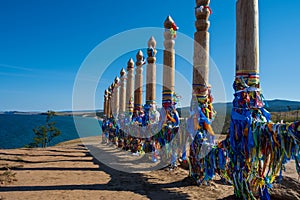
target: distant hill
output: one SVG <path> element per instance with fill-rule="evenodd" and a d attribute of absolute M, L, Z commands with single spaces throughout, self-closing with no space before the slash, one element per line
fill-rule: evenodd
<path fill-rule="evenodd" d="M 79 116 L 90 117 L 101 116 L 103 112 L 102 110 L 84 110 L 80 111 L 58 111 L 54 113 L 58 116 Z M 9 115 L 45 115 L 48 113 L 44 112 L 29 112 L 11 111 L 5 111 L 1 112 L 0 110 L 0 114 Z"/>
<path fill-rule="evenodd" d="M 266 101 L 266 108 L 271 112 L 284 112 L 296 110 L 300 110 L 300 102 L 296 101 L 282 100 L 278 100 L 272 100 Z"/>
<path fill-rule="evenodd" d="M 265 103 L 266 104 L 265 107 L 268 111 L 273 112 L 284 112 L 296 110 L 300 110 L 300 102 L 296 101 L 282 100 L 277 99 L 275 100 L 266 100 Z M 230 102 L 226 103 L 216 103 L 215 102 L 214 107 L 216 110 L 220 110 L 222 107 L 226 106 L 228 111 L 231 111 L 232 107 L 232 103 Z"/>
<path fill-rule="evenodd" d="M 275 99 L 277 100 L 266 100 L 265 103 L 266 104 L 265 107 L 268 111 L 273 112 L 284 112 L 296 110 L 300 110 L 300 102 L 296 101 L 284 100 Z M 231 111 L 232 107 L 232 102 L 227 102 L 229 103 L 216 103 L 215 102 L 214 107 L 216 110 L 220 109 L 225 106 L 227 107 L 227 110 Z"/>
<path fill-rule="evenodd" d="M 36 115 L 41 113 L 39 112 L 28 112 L 14 111 L 3 111 L 1 112 L 0 113 L 0 114 L 11 115 Z"/>
<path fill-rule="evenodd" d="M 266 105 L 265 107 L 268 111 L 273 112 L 286 112 L 291 111 L 300 110 L 300 102 L 296 101 L 282 100 L 277 99 L 275 100 L 269 100 L 265 101 Z M 75 115 L 80 116 L 85 115 L 89 115 L 97 113 L 97 115 L 102 114 L 103 110 L 84 110 L 80 111 L 59 111 L 55 113 L 58 115 Z M 214 103 L 214 108 L 218 113 L 219 114 L 230 114 L 232 109 L 232 102 L 229 102 L 225 103 Z M 44 113 L 34 112 L 27 112 L 11 111 L 8 111 L 4 112 L 0 112 L 0 114 L 42 114 Z M 183 108 L 178 108 L 179 114 L 183 117 L 188 117 L 189 115 L 189 107 L 181 107 Z M 226 113 L 223 112 L 225 111 Z"/>

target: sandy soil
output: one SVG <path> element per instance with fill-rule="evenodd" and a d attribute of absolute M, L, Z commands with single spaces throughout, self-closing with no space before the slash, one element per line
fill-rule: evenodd
<path fill-rule="evenodd" d="M 221 184 L 217 177 L 209 186 L 195 186 L 188 176 L 188 171 L 180 168 L 173 171 L 164 169 L 140 173 L 131 173 L 119 171 L 117 167 L 123 167 L 127 164 L 120 160 L 115 160 L 107 165 L 106 160 L 110 160 L 109 156 L 116 154 L 124 160 L 128 159 L 135 160 L 142 159 L 131 155 L 127 152 L 121 151 L 112 146 L 99 144 L 100 138 L 93 137 L 84 139 L 85 146 L 78 140 L 63 143 L 57 146 L 44 149 L 24 149 L 0 150 L 0 174 L 4 172 L 6 166 L 10 166 L 15 175 L 16 181 L 9 183 L 0 184 L 0 200 L 37 199 L 47 199 L 51 200 L 58 199 L 83 199 L 87 200 L 92 199 L 233 199 L 233 187 Z M 272 199 L 300 199 L 300 186 L 293 163 L 287 164 L 287 173 L 284 174 L 284 179 L 281 185 L 275 183 Z M 135 168 L 152 167 L 150 163 L 135 162 L 134 166 L 127 166 Z M 99 154 L 102 156 L 101 161 L 97 160 Z M 94 149 L 102 149 L 98 152 Z"/>

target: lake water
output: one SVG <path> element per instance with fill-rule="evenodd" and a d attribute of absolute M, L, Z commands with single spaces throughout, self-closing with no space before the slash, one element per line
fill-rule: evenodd
<path fill-rule="evenodd" d="M 10 115 L 0 114 L 0 148 L 4 149 L 19 148 L 23 147 L 33 141 L 34 136 L 33 128 L 37 128 L 38 126 L 45 125 L 46 119 L 46 115 Z M 66 141 L 76 139 L 80 137 L 97 136 L 101 134 L 100 123 L 97 119 L 93 118 L 85 117 L 81 117 L 61 116 L 56 116 L 51 119 L 56 122 L 55 126 L 61 131 L 61 135 L 53 139 L 51 146 Z"/>

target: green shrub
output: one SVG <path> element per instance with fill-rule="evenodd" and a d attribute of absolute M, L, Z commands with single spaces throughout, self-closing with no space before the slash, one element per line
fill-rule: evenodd
<path fill-rule="evenodd" d="M 34 134 L 35 132 L 35 137 L 33 138 L 33 142 L 28 145 L 25 146 L 31 148 L 40 147 L 44 148 L 51 144 L 51 143 L 53 139 L 61 134 L 61 131 L 57 128 L 55 126 L 56 122 L 51 121 L 54 116 L 55 116 L 55 112 L 53 111 L 47 111 L 46 115 L 47 113 L 46 123 L 44 126 L 40 126 L 36 128 L 33 129 Z"/>

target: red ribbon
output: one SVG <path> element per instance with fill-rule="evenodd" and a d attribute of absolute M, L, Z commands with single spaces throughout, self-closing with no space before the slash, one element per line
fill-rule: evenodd
<path fill-rule="evenodd" d="M 173 30 L 176 31 L 178 30 L 178 28 L 174 22 L 172 25 Z"/>
<path fill-rule="evenodd" d="M 204 6 L 205 9 L 206 7 L 209 11 L 211 15 L 213 13 L 211 8 L 208 6 Z"/>

